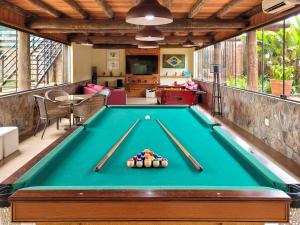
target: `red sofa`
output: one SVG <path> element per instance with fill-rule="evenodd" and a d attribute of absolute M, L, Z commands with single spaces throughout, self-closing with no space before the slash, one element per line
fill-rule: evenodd
<path fill-rule="evenodd" d="M 108 99 L 107 105 L 126 105 L 127 103 L 127 97 L 126 92 L 124 88 L 115 89 L 110 87 L 105 87 L 100 85 L 90 84 L 86 84 L 83 88 L 83 93 L 87 95 L 91 95 L 103 89 L 109 88 L 111 91 L 111 93 Z"/>

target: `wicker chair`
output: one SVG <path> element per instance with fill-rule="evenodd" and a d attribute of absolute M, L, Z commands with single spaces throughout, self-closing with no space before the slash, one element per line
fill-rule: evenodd
<path fill-rule="evenodd" d="M 111 94 L 111 93 L 110 89 L 104 89 L 100 91 L 99 90 L 98 94 L 105 96 L 105 105 L 107 105 L 108 99 Z"/>
<path fill-rule="evenodd" d="M 45 94 L 45 98 L 53 102 L 58 102 L 54 99 L 57 97 L 62 96 L 66 96 L 70 95 L 65 91 L 63 90 L 59 90 L 51 89 L 53 90 L 48 90 Z"/>
<path fill-rule="evenodd" d="M 39 119 L 34 134 L 35 136 L 38 130 L 41 122 L 42 121 L 45 123 L 41 139 L 43 138 L 45 131 L 51 120 L 56 120 L 57 124 L 57 129 L 59 129 L 59 120 L 62 118 L 68 118 L 70 127 L 71 127 L 71 111 L 69 107 L 60 107 L 57 103 L 53 102 L 50 100 L 38 95 L 34 95 L 35 101 L 37 106 L 39 110 Z"/>
<path fill-rule="evenodd" d="M 73 113 L 73 117 L 76 121 L 77 122 L 81 119 L 86 119 L 93 115 L 96 112 L 106 104 L 108 95 L 103 95 L 109 92 L 106 92 L 102 94 L 101 91 L 96 93 L 93 96 L 78 103 L 79 104 L 74 104 L 72 109 Z"/>

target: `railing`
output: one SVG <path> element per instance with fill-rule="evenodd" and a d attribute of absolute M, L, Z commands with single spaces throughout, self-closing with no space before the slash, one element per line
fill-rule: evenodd
<path fill-rule="evenodd" d="M 0 64 L 1 68 L 0 69 L 0 90 L 5 87 L 8 88 L 16 88 L 16 85 L 10 86 L 6 85 L 8 81 L 16 82 L 17 62 L 17 51 L 16 44 L 14 44 L 3 53 L 0 56 Z M 16 77 L 13 79 L 11 78 Z"/>
<path fill-rule="evenodd" d="M 31 86 L 35 88 L 39 86 L 42 81 L 47 82 L 49 81 L 49 70 L 53 64 L 57 57 L 62 51 L 62 44 L 42 38 L 34 36 L 30 36 L 30 46 L 31 68 Z M 3 88 L 10 89 L 15 88 L 17 92 L 17 44 L 14 44 L 11 46 L 0 55 L 0 92 L 3 91 Z M 9 84 L 10 81 L 13 85 Z"/>
<path fill-rule="evenodd" d="M 48 83 L 49 79 L 49 70 L 53 64 L 59 54 L 61 53 L 62 49 L 62 44 L 52 41 L 48 40 L 44 40 L 40 45 L 42 46 L 40 50 L 37 54 L 32 54 L 31 60 L 32 70 L 32 74 L 31 72 L 34 87 L 38 87 L 41 82 L 43 81 Z"/>

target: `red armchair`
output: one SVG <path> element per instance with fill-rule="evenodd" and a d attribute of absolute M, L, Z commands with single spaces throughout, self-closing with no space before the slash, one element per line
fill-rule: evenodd
<path fill-rule="evenodd" d="M 108 99 L 107 104 L 110 105 L 126 105 L 127 103 L 127 97 L 126 92 L 124 88 L 116 89 L 109 87 L 109 88 L 111 91 L 111 93 Z M 89 84 L 85 84 L 87 85 L 83 87 L 83 92 L 84 94 L 91 95 L 108 87 L 106 87 L 99 85 Z"/>

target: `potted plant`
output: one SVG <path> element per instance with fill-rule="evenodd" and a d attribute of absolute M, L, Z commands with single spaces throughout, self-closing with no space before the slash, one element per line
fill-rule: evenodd
<path fill-rule="evenodd" d="M 284 87 L 285 93 L 283 93 L 283 65 L 272 65 L 271 68 L 271 80 L 270 78 L 271 91 L 272 95 L 278 96 L 285 95 L 288 97 L 291 95 L 293 79 L 293 76 L 295 72 L 295 70 L 293 66 L 286 66 L 285 69 L 285 83 Z"/>

